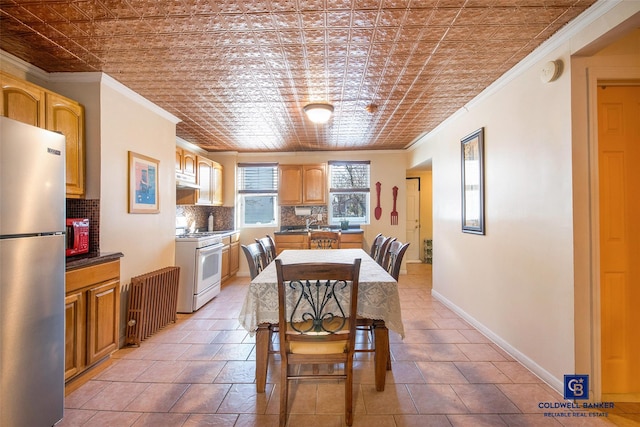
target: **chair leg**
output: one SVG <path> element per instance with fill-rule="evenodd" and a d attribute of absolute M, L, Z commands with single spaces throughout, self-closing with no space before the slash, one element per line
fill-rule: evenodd
<path fill-rule="evenodd" d="M 287 360 L 283 360 L 281 366 L 280 402 L 279 425 L 281 427 L 285 427 L 287 420 L 288 398 L 288 365 Z"/>
<path fill-rule="evenodd" d="M 351 426 L 353 423 L 353 361 L 352 359 L 346 362 L 345 365 L 346 376 L 345 383 L 345 421 L 347 426 Z"/>

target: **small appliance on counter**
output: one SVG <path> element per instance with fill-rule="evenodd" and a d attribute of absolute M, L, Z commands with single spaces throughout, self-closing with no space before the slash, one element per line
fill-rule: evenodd
<path fill-rule="evenodd" d="M 85 218 L 66 218 L 66 255 L 67 257 L 75 255 L 88 253 L 89 249 L 89 219 Z"/>

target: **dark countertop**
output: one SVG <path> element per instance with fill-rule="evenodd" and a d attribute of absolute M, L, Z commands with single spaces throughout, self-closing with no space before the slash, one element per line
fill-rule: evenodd
<path fill-rule="evenodd" d="M 120 258 L 124 256 L 122 252 L 115 252 L 111 253 L 101 253 L 97 255 L 78 255 L 73 257 L 67 258 L 66 265 L 66 271 L 70 271 L 76 269 L 88 267 L 99 264 L 113 261 Z"/>

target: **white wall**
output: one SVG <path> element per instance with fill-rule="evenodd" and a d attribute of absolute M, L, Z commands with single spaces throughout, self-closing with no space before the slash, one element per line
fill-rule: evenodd
<path fill-rule="evenodd" d="M 101 86 L 101 209 L 100 219 L 102 251 L 122 251 L 125 255 L 121 262 L 121 283 L 129 283 L 131 277 L 174 264 L 175 227 L 175 123 L 128 96 L 110 79 L 103 79 Z M 135 152 L 159 160 L 159 202 L 160 212 L 156 214 L 128 214 L 128 151 Z"/>
<path fill-rule="evenodd" d="M 574 309 L 572 171 L 571 86 L 570 56 L 576 50 L 599 35 L 596 24 L 568 30 L 576 33 L 569 41 L 553 44 L 553 39 L 525 60 L 518 70 L 513 70 L 431 134 L 422 139 L 410 153 L 410 167 L 433 159 L 434 240 L 433 293 L 501 345 L 555 388 L 561 391 L 563 374 L 575 373 L 574 334 Z M 460 139 L 480 127 L 485 127 L 485 188 L 486 236 L 461 233 L 460 214 Z M 553 83 L 542 83 L 538 75 L 545 62 L 562 58 L 565 69 L 561 77 Z M 618 9 L 594 20 L 620 22 L 620 8 L 628 18 L 640 3 L 624 2 Z"/>

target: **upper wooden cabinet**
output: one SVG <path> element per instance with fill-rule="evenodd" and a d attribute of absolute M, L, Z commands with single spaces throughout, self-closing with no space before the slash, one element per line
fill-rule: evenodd
<path fill-rule="evenodd" d="M 176 202 L 180 205 L 206 205 L 221 206 L 223 202 L 222 188 L 223 166 L 212 160 L 176 146 L 176 177 L 187 181 L 191 181 L 199 186 L 199 189 L 190 189 L 178 188 L 176 194 Z"/>
<path fill-rule="evenodd" d="M 85 184 L 84 125 L 84 110 L 82 105 L 54 93 L 46 93 L 46 129 L 60 132 L 66 136 L 66 195 L 70 198 L 79 198 L 84 196 Z"/>
<path fill-rule="evenodd" d="M 18 121 L 49 130 L 61 132 L 66 138 L 66 197 L 71 198 L 80 198 L 84 196 L 85 190 L 85 160 L 84 109 L 82 105 L 72 100 L 28 82 L 0 71 L 0 81 L 2 89 L 2 95 L 0 99 L 0 114 Z"/>
<path fill-rule="evenodd" d="M 183 174 L 185 177 L 193 179 L 195 181 L 197 173 L 197 155 L 187 150 L 183 149 L 179 147 L 176 147 L 176 163 L 175 167 L 177 173 Z"/>
<path fill-rule="evenodd" d="M 280 205 L 322 205 L 326 204 L 326 193 L 327 189 L 326 176 L 326 164 L 307 164 L 303 165 L 279 165 L 279 181 L 278 200 Z"/>

